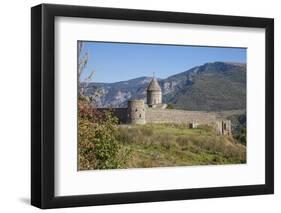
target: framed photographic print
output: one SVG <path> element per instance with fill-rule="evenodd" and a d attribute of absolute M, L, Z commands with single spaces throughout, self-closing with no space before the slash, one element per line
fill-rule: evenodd
<path fill-rule="evenodd" d="M 274 191 L 274 20 L 269 18 L 244 17 L 170 12 L 43 4 L 31 8 L 31 28 L 32 50 L 31 77 L 32 87 L 31 194 L 31 204 L 40 208 L 52 208 L 97 205 L 146 202 L 249 195 L 270 194 Z"/>

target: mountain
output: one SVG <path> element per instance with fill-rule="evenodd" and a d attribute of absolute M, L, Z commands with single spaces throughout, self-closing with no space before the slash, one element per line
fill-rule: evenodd
<path fill-rule="evenodd" d="M 171 104 L 176 108 L 191 110 L 195 110 L 216 111 L 223 110 L 246 109 L 246 64 L 226 62 L 214 62 L 212 63 L 207 63 L 203 65 L 194 67 L 188 70 L 175 75 L 170 76 L 164 79 L 158 79 L 159 84 L 162 88 L 163 102 Z M 84 88 L 86 96 L 90 96 L 97 107 L 125 107 L 128 99 L 146 99 L 146 89 L 152 77 L 141 77 L 126 81 L 111 83 L 90 83 Z"/>
<path fill-rule="evenodd" d="M 91 83 L 86 86 L 85 91 L 86 96 L 91 96 L 94 102 L 97 107 L 123 107 L 127 106 L 127 101 L 130 99 L 146 99 L 146 88 L 149 83 L 151 79 L 150 77 L 141 77 L 133 79 L 127 81 L 123 81 L 114 83 Z"/>

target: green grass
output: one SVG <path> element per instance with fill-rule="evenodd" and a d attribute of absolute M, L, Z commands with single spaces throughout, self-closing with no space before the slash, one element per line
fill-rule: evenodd
<path fill-rule="evenodd" d="M 124 149 L 130 150 L 130 158 L 127 162 L 124 168 L 145 168 L 150 167 L 173 166 L 202 165 L 232 164 L 245 163 L 246 161 L 246 147 L 238 143 L 230 136 L 226 136 L 218 135 L 212 128 L 205 126 L 201 126 L 196 129 L 188 129 L 185 125 L 169 124 L 145 124 L 147 125 L 124 126 L 120 126 L 118 132 L 117 139 Z"/>

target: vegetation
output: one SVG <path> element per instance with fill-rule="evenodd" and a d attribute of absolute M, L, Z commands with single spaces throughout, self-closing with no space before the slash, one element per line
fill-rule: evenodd
<path fill-rule="evenodd" d="M 235 137 L 230 136 L 218 135 L 213 128 L 206 126 L 200 126 L 195 129 L 189 129 L 186 125 L 174 124 L 157 124 L 135 125 L 117 125 L 118 121 L 112 114 L 110 110 L 104 112 L 98 111 L 88 103 L 90 102 L 85 99 L 80 97 L 78 104 L 79 112 L 78 116 L 79 128 L 79 143 L 78 147 L 79 159 L 79 170 L 104 169 L 127 168 L 145 168 L 150 167 L 173 166 L 204 165 L 246 163 L 246 129 L 242 129 L 240 134 L 235 135 Z"/>
<path fill-rule="evenodd" d="M 82 73 L 84 73 L 89 59 L 89 55 L 87 51 L 83 51 L 83 42 L 78 42 L 78 52 L 79 56 L 78 69 L 79 89 L 78 112 L 78 170 L 101 169 L 106 169 L 123 168 L 129 155 L 129 151 L 118 143 L 115 136 L 116 135 L 118 119 L 114 117 L 110 111 L 103 112 L 99 112 L 95 107 L 91 105 L 92 97 L 85 96 L 84 87 L 87 87 L 95 72 L 93 68 L 86 76 L 83 80 L 81 79 Z M 96 96 L 95 92 L 92 96 Z"/>
<path fill-rule="evenodd" d="M 240 132 L 237 134 L 233 136 L 242 144 L 246 146 L 246 128 L 244 127 L 242 128 L 241 128 Z"/>
<path fill-rule="evenodd" d="M 237 137 L 218 135 L 213 128 L 206 126 L 200 126 L 195 129 L 188 129 L 186 125 L 174 124 L 157 124 L 135 125 L 117 125 L 118 119 L 112 115 L 111 111 L 100 112 L 91 106 L 87 100 L 80 98 L 78 104 L 79 112 L 78 116 L 79 126 L 79 144 L 78 148 L 79 156 L 79 170 L 104 169 L 129 168 L 141 168 L 171 166 L 206 165 L 246 163 L 246 132 Z"/>
<path fill-rule="evenodd" d="M 240 82 L 236 82 L 220 74 L 202 74 L 194 77 L 194 82 L 185 92 L 181 94 L 179 93 L 177 97 L 175 97 L 176 101 L 176 107 L 191 110 L 206 110 L 210 111 L 225 110 L 240 109 L 244 109 L 246 105 L 246 85 Z"/>
<path fill-rule="evenodd" d="M 118 119 L 114 116 L 110 110 L 102 112 L 97 110 L 92 104 L 96 104 L 92 99 L 100 96 L 99 92 L 94 92 L 91 97 L 87 97 L 85 89 L 96 71 L 92 70 L 84 79 L 80 79 L 89 59 L 89 54 L 83 50 L 83 43 L 79 42 L 79 58 L 78 67 L 79 89 L 78 112 L 78 170 L 103 169 L 130 168 L 139 168 L 169 166 L 204 165 L 221 164 L 233 164 L 246 162 L 246 125 L 243 126 L 243 118 L 233 116 L 233 121 L 238 120 L 238 124 L 241 124 L 241 128 L 235 129 L 235 133 L 234 137 L 230 136 L 219 135 L 211 128 L 207 126 L 201 126 L 196 129 L 188 129 L 186 125 L 170 124 L 123 125 L 118 125 Z M 216 68 L 211 65 L 202 68 L 207 73 L 193 77 L 192 87 L 182 90 L 172 103 L 168 105 L 169 110 L 175 107 L 202 110 L 227 109 L 238 109 L 245 108 L 245 75 L 238 74 L 234 72 L 224 72 L 229 68 L 222 64 L 216 64 Z M 215 70 L 216 76 L 211 73 Z M 186 107 L 185 103 L 191 103 Z"/>
<path fill-rule="evenodd" d="M 174 109 L 174 106 L 171 104 L 167 104 L 167 109 Z"/>
<path fill-rule="evenodd" d="M 217 135 L 215 131 L 211 128 L 206 126 L 201 126 L 196 129 L 188 129 L 185 125 L 171 124 L 147 124 L 140 126 L 120 126 L 117 132 L 116 138 L 122 146 L 130 150 L 131 150 L 132 156 L 125 166 L 125 168 L 138 168 L 168 166 L 206 165 L 221 164 L 229 164 L 246 163 L 246 147 L 235 140 L 230 136 Z"/>
<path fill-rule="evenodd" d="M 196 74 L 191 74 L 191 78 L 192 80 L 190 84 L 184 86 L 184 89 L 176 93 L 169 102 L 174 103 L 175 107 L 178 108 L 192 110 L 197 110 L 216 111 L 223 110 L 246 109 L 246 66 L 241 66 L 229 63 L 216 62 L 214 63 L 208 63 L 198 67 Z"/>
<path fill-rule="evenodd" d="M 89 105 L 89 103 L 85 100 L 80 100 L 78 105 L 79 109 L 78 121 L 79 129 L 78 141 L 79 140 L 78 150 L 79 156 L 79 170 L 100 169 L 106 169 L 123 168 L 129 155 L 129 150 L 121 146 L 116 139 L 115 135 L 117 134 L 117 118 L 115 118 L 109 110 L 103 113 L 99 112 L 95 109 Z"/>
<path fill-rule="evenodd" d="M 237 114 L 229 116 L 228 119 L 231 120 L 233 128 L 233 134 L 235 139 L 241 143 L 241 144 L 246 145 L 247 142 L 245 141 L 247 140 L 246 133 L 246 113 L 242 113 L 244 114 Z"/>

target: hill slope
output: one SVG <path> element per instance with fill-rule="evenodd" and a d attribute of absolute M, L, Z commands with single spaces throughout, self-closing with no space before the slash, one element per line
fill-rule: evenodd
<path fill-rule="evenodd" d="M 130 158 L 124 167 L 127 168 L 140 168 L 170 166 L 208 165 L 231 164 L 237 164 L 246 163 L 246 147 L 243 145 L 238 143 L 231 137 L 223 135 L 217 135 L 212 129 L 205 126 L 201 126 L 197 129 L 188 129 L 183 125 L 159 124 L 148 124 L 140 126 L 120 127 L 119 126 L 117 138 L 119 140 L 123 147 L 131 151 Z"/>

